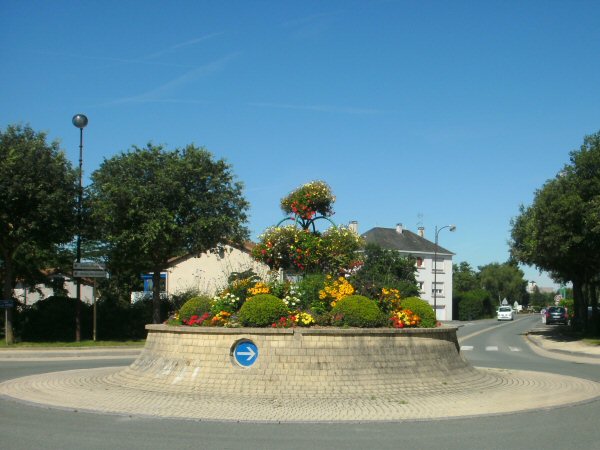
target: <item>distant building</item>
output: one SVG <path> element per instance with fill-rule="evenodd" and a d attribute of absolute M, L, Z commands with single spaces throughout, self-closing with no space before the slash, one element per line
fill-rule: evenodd
<path fill-rule="evenodd" d="M 71 298 L 76 298 L 76 288 L 77 284 L 75 279 L 63 274 L 48 275 L 49 283 L 40 283 L 33 287 L 24 285 L 22 282 L 17 282 L 13 292 L 14 297 L 22 304 L 28 306 L 32 305 L 38 301 L 55 295 L 55 291 L 51 284 L 52 278 L 58 278 L 64 281 L 63 287 L 66 291 L 66 295 Z M 80 286 L 81 301 L 91 305 L 93 301 L 93 289 L 91 281 L 84 279 Z"/>
<path fill-rule="evenodd" d="M 227 286 L 228 277 L 235 272 L 243 272 L 250 269 L 263 278 L 270 272 L 268 266 L 253 259 L 250 253 L 255 244 L 247 242 L 242 246 L 224 245 L 198 255 L 187 255 L 175 258 L 171 260 L 165 274 L 165 289 L 167 294 L 171 295 L 188 290 L 196 290 L 204 294 L 213 295 Z"/>
<path fill-rule="evenodd" d="M 436 293 L 436 316 L 438 320 L 452 320 L 453 316 L 452 291 L 453 282 L 452 277 L 452 258 L 454 253 L 438 245 L 436 250 L 435 243 L 424 238 L 424 228 L 419 228 L 418 234 L 405 229 L 400 223 L 394 228 L 383 228 L 379 227 L 373 228 L 362 235 L 366 242 L 376 244 L 386 249 L 396 250 L 403 255 L 415 257 L 417 267 L 416 278 L 420 291 L 420 297 L 429 302 L 433 307 L 434 301 L 434 289 Z M 349 225 L 358 233 L 358 225 L 355 221 Z M 437 259 L 434 265 L 434 255 Z"/>

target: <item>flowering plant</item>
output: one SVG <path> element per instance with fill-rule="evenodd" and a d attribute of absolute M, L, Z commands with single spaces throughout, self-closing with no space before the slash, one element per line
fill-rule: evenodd
<path fill-rule="evenodd" d="M 213 313 L 217 314 L 222 311 L 226 311 L 230 313 L 233 313 L 237 311 L 241 305 L 240 299 L 235 295 L 225 290 L 213 298 L 213 303 L 211 309 Z"/>
<path fill-rule="evenodd" d="M 276 322 L 272 324 L 272 328 L 288 328 L 298 326 L 308 327 L 314 324 L 315 321 L 311 314 L 304 312 L 298 312 L 288 316 L 282 317 Z"/>
<path fill-rule="evenodd" d="M 325 284 L 323 289 L 319 291 L 319 298 L 322 300 L 329 300 L 332 307 L 335 306 L 336 302 L 345 297 L 352 295 L 355 291 L 353 286 L 343 277 L 335 279 L 329 274 L 325 280 Z"/>
<path fill-rule="evenodd" d="M 213 317 L 212 318 L 210 322 L 212 327 L 213 326 L 225 326 L 228 324 L 232 314 L 226 311 L 221 311 L 218 313 Z"/>
<path fill-rule="evenodd" d="M 183 324 L 190 326 L 202 326 L 206 320 L 210 318 L 210 313 L 205 313 L 201 316 L 196 315 L 192 315 L 188 320 L 183 320 Z"/>
<path fill-rule="evenodd" d="M 393 311 L 397 311 L 401 309 L 401 295 L 399 290 L 394 288 L 382 288 L 381 293 L 377 301 L 378 305 L 382 311 L 386 312 Z"/>
<path fill-rule="evenodd" d="M 252 252 L 253 257 L 257 260 L 266 263 L 271 269 L 295 269 L 303 271 L 309 270 L 313 270 L 318 267 L 318 256 L 319 236 L 294 226 L 284 226 L 282 227 L 269 227 L 259 238 L 259 242 L 254 248 Z"/>
<path fill-rule="evenodd" d="M 248 293 L 251 297 L 252 296 L 260 294 L 267 294 L 271 293 L 269 285 L 263 282 L 258 281 L 254 286 L 248 288 Z"/>
<path fill-rule="evenodd" d="M 390 319 L 392 326 L 396 328 L 415 327 L 419 326 L 421 319 L 418 315 L 414 314 L 411 310 L 407 309 L 395 311 Z"/>
<path fill-rule="evenodd" d="M 298 188 L 281 200 L 281 208 L 285 213 L 292 214 L 304 220 L 311 220 L 318 214 L 326 217 L 333 215 L 333 210 L 332 206 L 335 201 L 335 197 L 332 193 L 330 187 L 324 181 L 312 181 Z"/>

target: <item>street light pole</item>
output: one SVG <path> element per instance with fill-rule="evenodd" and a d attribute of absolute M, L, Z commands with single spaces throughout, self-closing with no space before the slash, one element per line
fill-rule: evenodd
<path fill-rule="evenodd" d="M 88 125 L 88 120 L 86 116 L 82 114 L 77 114 L 72 118 L 72 122 L 75 127 L 79 128 L 80 132 L 79 155 L 79 184 L 77 206 L 77 230 L 76 253 L 77 263 L 81 263 L 81 243 L 82 221 L 82 212 L 83 190 L 82 178 L 83 168 L 83 129 Z M 81 300 L 81 281 L 80 277 L 77 277 L 76 290 L 76 316 L 75 318 L 76 334 L 75 338 L 78 343 L 81 339 L 81 322 L 80 318 L 81 314 L 81 308 L 80 304 Z"/>
<path fill-rule="evenodd" d="M 436 224 L 435 231 L 434 259 L 433 270 L 434 276 L 433 289 L 433 304 L 434 312 L 437 322 L 437 261 L 438 239 L 439 234 L 443 229 L 448 228 L 453 233 L 456 229 L 456 225 L 450 225 L 444 226 L 438 229 Z"/>

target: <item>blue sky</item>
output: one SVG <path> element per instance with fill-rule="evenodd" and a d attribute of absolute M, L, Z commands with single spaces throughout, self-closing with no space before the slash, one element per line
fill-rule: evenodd
<path fill-rule="evenodd" d="M 567 164 L 570 151 L 579 148 L 585 135 L 600 131 L 600 2 L 594 1 L 281 1 L 51 1 L 3 0 L 0 4 L 0 47 L 4 62 L 0 77 L 0 126 L 23 122 L 59 141 L 73 164 L 77 165 L 79 132 L 70 122 L 74 113 L 85 113 L 90 121 L 84 132 L 84 171 L 88 177 L 105 159 L 148 141 L 175 149 L 191 143 L 208 148 L 217 158 L 225 158 L 232 166 L 251 204 L 249 227 L 253 238 L 282 218 L 278 200 L 299 185 L 319 178 L 329 183 L 337 197 L 333 220 L 340 225 L 357 219 L 361 233 L 375 226 L 394 227 L 398 222 L 414 232 L 421 224 L 432 241 L 435 227 L 456 223 L 456 232 L 441 231 L 440 244 L 456 253 L 455 261 L 468 261 L 473 267 L 507 260 L 511 218 L 518 214 L 519 204 L 531 204 L 535 191 Z M 547 278 L 525 267 L 526 278 L 548 286 Z"/>

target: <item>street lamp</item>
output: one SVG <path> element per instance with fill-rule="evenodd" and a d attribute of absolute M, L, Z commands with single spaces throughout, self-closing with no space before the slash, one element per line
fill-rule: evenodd
<path fill-rule="evenodd" d="M 438 239 L 439 234 L 443 229 L 448 228 L 453 233 L 456 229 L 456 225 L 448 225 L 440 228 L 439 229 L 436 225 L 435 232 L 434 260 L 433 270 L 434 274 L 433 293 L 433 298 L 434 302 L 433 306 L 434 308 L 434 312 L 437 322 L 437 261 Z"/>
<path fill-rule="evenodd" d="M 77 205 L 78 223 L 77 230 L 76 253 L 77 263 L 81 263 L 81 245 L 82 211 L 83 189 L 82 179 L 83 163 L 83 129 L 88 125 L 88 118 L 82 114 L 77 114 L 72 118 L 72 122 L 75 127 L 79 128 L 80 132 L 79 157 L 79 185 Z M 77 277 L 76 292 L 76 315 L 75 319 L 76 323 L 76 340 L 78 343 L 81 339 L 80 313 L 81 291 L 81 281 L 80 277 Z"/>

